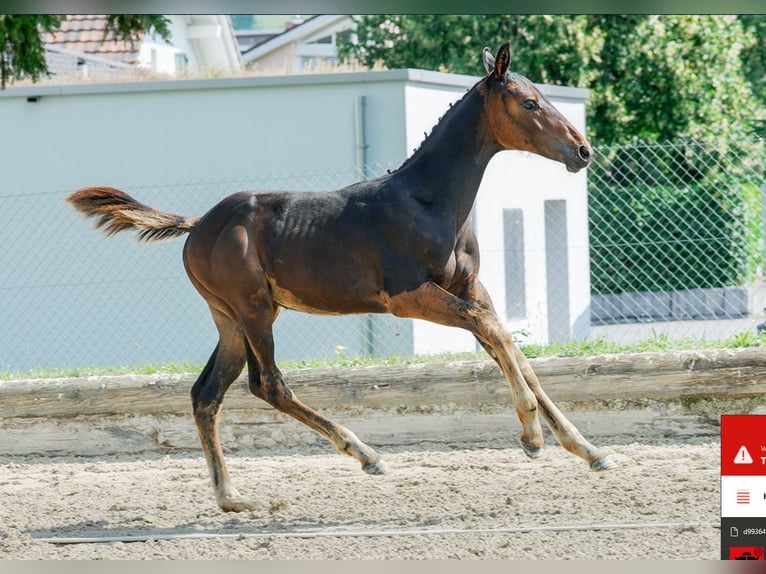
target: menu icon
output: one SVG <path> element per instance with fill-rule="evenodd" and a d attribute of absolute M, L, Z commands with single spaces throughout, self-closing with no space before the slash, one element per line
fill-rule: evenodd
<path fill-rule="evenodd" d="M 750 504 L 750 491 L 747 489 L 738 489 L 736 493 L 736 498 L 737 504 Z"/>

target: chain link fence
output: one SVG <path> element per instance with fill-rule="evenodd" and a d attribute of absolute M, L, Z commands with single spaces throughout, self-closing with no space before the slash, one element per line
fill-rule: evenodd
<path fill-rule="evenodd" d="M 183 240 L 146 244 L 136 243 L 130 233 L 106 238 L 64 202 L 73 189 L 30 194 L 0 194 L 0 323 L 0 373 L 22 373 L 43 369 L 76 369 L 189 363 L 195 369 L 209 358 L 218 336 L 206 305 L 187 278 L 182 263 Z M 389 316 L 316 316 L 283 310 L 274 325 L 278 361 L 337 360 L 359 356 L 407 355 L 412 349 L 412 323 Z M 359 172 L 354 167 L 341 171 L 276 173 L 250 178 L 189 181 L 121 187 L 140 201 L 163 210 L 188 215 L 201 215 L 227 195 L 242 190 L 281 190 L 318 191 L 340 188 L 359 179 Z M 368 166 L 368 178 L 380 175 L 393 166 Z"/>
<path fill-rule="evenodd" d="M 754 328 L 763 318 L 764 298 L 762 280 L 764 256 L 763 222 L 764 148 L 762 140 L 754 139 L 727 148 L 720 142 L 686 142 L 600 147 L 594 164 L 589 170 L 589 229 L 591 272 L 591 335 L 626 344 L 660 335 L 673 339 L 720 340 Z"/>
<path fill-rule="evenodd" d="M 755 328 L 763 319 L 762 269 L 764 257 L 762 200 L 764 143 L 756 139 L 729 150 L 698 142 L 600 147 L 589 175 L 590 272 L 547 265 L 552 281 L 589 282 L 591 293 L 590 320 L 575 335 L 625 344 L 657 337 L 718 340 Z M 142 246 L 126 235 L 105 239 L 63 202 L 72 189 L 46 193 L 0 196 L 0 373 L 19 373 L 37 369 L 133 366 L 172 363 L 204 364 L 218 337 L 204 302 L 187 280 L 181 260 L 182 240 Z M 413 351 L 413 322 L 382 315 L 330 317 L 309 315 L 285 311 L 274 324 L 278 360 L 336 360 L 361 356 L 410 356 Z M 229 193 L 249 189 L 333 190 L 362 178 L 356 168 L 330 173 L 277 173 L 258 178 L 179 182 L 124 188 L 141 202 L 172 212 L 199 216 Z M 504 261 L 518 265 L 540 253 L 528 253 L 514 245 L 481 247 L 514 251 Z M 551 326 L 557 314 L 570 312 L 568 306 L 552 299 L 547 306 Z M 396 166 L 368 166 L 366 176 L 375 177 Z"/>

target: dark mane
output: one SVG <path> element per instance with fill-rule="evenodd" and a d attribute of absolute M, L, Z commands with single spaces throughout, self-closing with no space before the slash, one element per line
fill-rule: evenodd
<path fill-rule="evenodd" d="M 428 146 L 429 143 L 440 136 L 440 132 L 460 107 L 476 89 L 481 82 L 485 81 L 485 77 L 467 90 L 459 100 L 450 104 L 448 110 L 441 116 L 431 130 L 407 158 L 403 162 L 397 169 L 397 171 L 407 167 L 423 148 Z"/>

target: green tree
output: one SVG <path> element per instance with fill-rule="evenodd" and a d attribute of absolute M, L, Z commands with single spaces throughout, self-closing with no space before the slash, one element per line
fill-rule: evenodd
<path fill-rule="evenodd" d="M 754 97 L 753 89 L 766 89 L 766 82 L 758 67 L 766 61 L 763 48 L 766 31 L 761 20 L 743 21 L 735 16 L 654 16 L 644 15 L 512 16 L 376 15 L 357 18 L 357 40 L 341 40 L 340 55 L 368 66 L 378 63 L 390 68 L 415 67 L 476 75 L 480 69 L 479 56 L 484 45 L 496 47 L 506 40 L 512 42 L 512 67 L 538 82 L 589 88 L 588 123 L 590 138 L 600 144 L 708 137 L 713 136 L 727 143 L 746 133 L 763 113 L 763 100 Z M 746 72 L 761 82 L 746 79 Z"/>
<path fill-rule="evenodd" d="M 766 15 L 743 15 L 739 17 L 742 24 L 757 40 L 751 45 L 744 48 L 742 54 L 743 70 L 749 82 L 754 95 L 762 106 L 766 106 Z M 761 135 L 766 135 L 766 122 L 761 121 L 759 125 Z"/>
<path fill-rule="evenodd" d="M 558 84 L 576 79 L 585 68 L 580 61 L 583 56 L 588 62 L 598 51 L 600 39 L 585 36 L 587 16 L 548 16 L 478 15 L 472 16 L 450 15 L 369 15 L 355 18 L 357 26 L 357 40 L 344 39 L 339 42 L 339 54 L 341 58 L 353 58 L 369 67 L 380 64 L 390 68 L 414 67 L 475 75 L 481 66 L 479 56 L 483 47 L 490 44 L 494 49 L 504 41 L 510 41 L 513 66 L 541 76 L 538 80 Z"/>
<path fill-rule="evenodd" d="M 744 73 L 742 57 L 743 49 L 756 43 L 754 35 L 744 28 L 736 16 L 684 16 L 600 17 L 592 25 L 606 38 L 598 73 L 590 87 L 593 92 L 593 100 L 589 112 L 596 129 L 595 134 L 602 142 L 655 141 L 714 138 L 722 142 L 730 142 L 747 134 L 754 122 L 762 113 L 762 107 L 754 96 Z"/>
<path fill-rule="evenodd" d="M 41 37 L 42 32 L 54 33 L 59 27 L 66 16 L 56 15 L 0 15 L 0 89 L 4 89 L 6 85 L 16 80 L 27 78 L 37 82 L 42 76 L 50 76 L 45 57 L 45 50 Z M 131 15 L 122 14 L 107 16 L 104 34 L 104 39 L 111 34 L 114 39 L 131 42 L 136 41 L 141 33 L 154 30 L 165 40 L 170 39 L 169 20 L 161 15 Z"/>

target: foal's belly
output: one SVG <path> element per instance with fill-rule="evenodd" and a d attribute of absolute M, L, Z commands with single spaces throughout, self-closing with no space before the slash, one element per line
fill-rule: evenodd
<path fill-rule="evenodd" d="M 388 311 L 388 296 L 384 292 L 362 296 L 339 289 L 333 292 L 329 292 L 325 289 L 313 289 L 309 286 L 304 287 L 300 291 L 288 289 L 278 285 L 272 285 L 272 295 L 276 303 L 285 308 L 314 314 L 337 315 L 364 313 L 383 313 Z"/>

